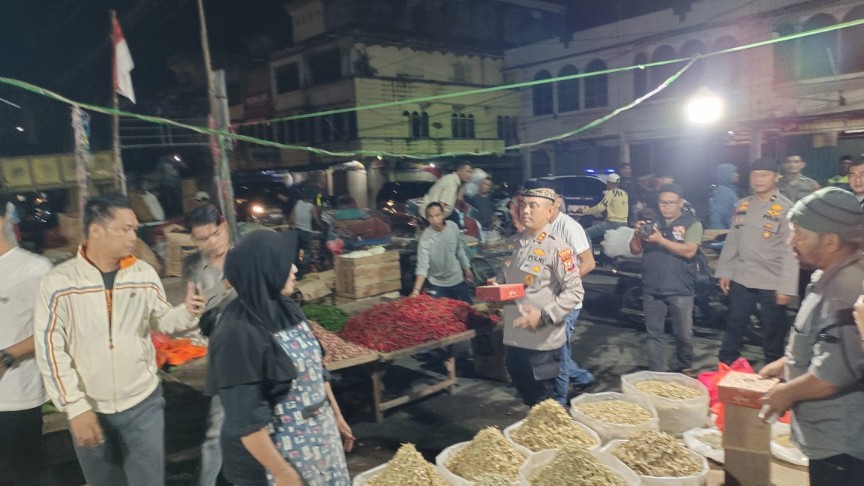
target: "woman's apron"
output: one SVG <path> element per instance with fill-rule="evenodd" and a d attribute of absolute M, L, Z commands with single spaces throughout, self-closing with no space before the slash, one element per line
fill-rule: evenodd
<path fill-rule="evenodd" d="M 274 413 L 272 439 L 281 453 L 301 475 L 305 484 L 310 486 L 327 485 L 351 485 L 340 434 L 337 427 L 334 413 L 329 403 L 325 387 L 322 352 L 319 343 L 306 323 L 302 322 L 290 329 L 274 334 L 276 340 L 291 359 L 297 369 L 297 377 L 292 381 L 289 393 L 279 398 L 273 409 Z M 272 485 L 272 478 L 268 473 L 268 478 Z"/>

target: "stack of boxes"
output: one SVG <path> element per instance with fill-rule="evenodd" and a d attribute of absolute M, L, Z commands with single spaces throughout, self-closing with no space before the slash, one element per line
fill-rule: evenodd
<path fill-rule="evenodd" d="M 730 371 L 718 384 L 720 402 L 724 403 L 725 417 L 725 429 L 723 435 L 723 443 L 725 451 L 725 461 L 724 465 L 726 486 L 771 486 L 771 454 L 770 450 L 771 426 L 759 417 L 761 397 L 778 383 L 778 379 L 763 379 L 757 375 Z"/>

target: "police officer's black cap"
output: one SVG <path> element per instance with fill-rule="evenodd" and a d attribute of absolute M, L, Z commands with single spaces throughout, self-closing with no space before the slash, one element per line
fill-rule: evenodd
<path fill-rule="evenodd" d="M 754 160 L 750 167 L 751 171 L 760 170 L 766 170 L 775 172 L 780 173 L 780 166 L 777 160 L 770 158 L 764 157 Z"/>

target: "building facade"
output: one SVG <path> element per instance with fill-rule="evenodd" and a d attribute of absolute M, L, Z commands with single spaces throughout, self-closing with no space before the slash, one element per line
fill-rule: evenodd
<path fill-rule="evenodd" d="M 832 174 L 840 154 L 860 155 L 864 150 L 861 134 L 864 130 L 864 51 L 861 42 L 864 27 L 846 28 L 785 42 L 718 55 L 711 53 L 863 18 L 864 8 L 859 2 L 825 0 L 697 1 L 685 12 L 670 9 L 574 33 L 565 43 L 556 38 L 506 51 L 504 77 L 518 82 L 581 73 L 628 68 L 654 62 L 705 55 L 668 87 L 637 106 L 588 131 L 559 142 L 540 145 L 522 152 L 524 176 L 579 173 L 585 170 L 614 168 L 624 162 L 631 162 L 637 175 L 661 171 L 674 173 L 679 181 L 693 188 L 703 187 L 699 197 L 708 198 L 704 186 L 710 183 L 714 165 L 725 161 L 745 167 L 747 162 L 759 156 L 781 157 L 798 152 L 808 163 L 807 174 L 822 181 Z M 651 91 L 683 67 L 684 62 L 647 68 L 627 69 L 607 74 L 540 85 L 522 91 L 519 136 L 524 143 L 539 140 L 583 126 Z M 726 110 L 721 122 L 697 127 L 685 117 L 686 102 L 698 91 L 706 88 L 725 99 Z"/>

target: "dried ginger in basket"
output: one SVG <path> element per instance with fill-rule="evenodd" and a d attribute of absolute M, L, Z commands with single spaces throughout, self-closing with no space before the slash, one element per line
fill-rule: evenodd
<path fill-rule="evenodd" d="M 447 486 L 446 482 L 442 480 L 431 463 L 427 462 L 417 450 L 413 444 L 408 443 L 401 446 L 393 457 L 387 464 L 386 468 L 366 481 L 366 486 Z"/>
<path fill-rule="evenodd" d="M 532 407 L 525 421 L 517 428 L 510 433 L 511 439 L 518 444 L 522 445 L 534 452 L 546 449 L 559 448 L 569 442 L 576 442 L 588 448 L 598 445 L 596 440 L 571 418 L 563 406 L 554 400 L 548 399 Z"/>
<path fill-rule="evenodd" d="M 483 429 L 466 445 L 451 456 L 446 464 L 447 469 L 454 474 L 470 481 L 474 481 L 486 474 L 496 474 L 501 475 L 513 481 L 517 481 L 519 469 L 525 460 L 505 438 L 499 429 L 488 427 Z"/>

